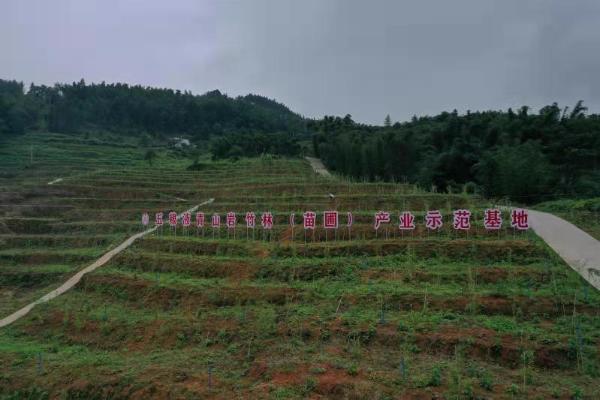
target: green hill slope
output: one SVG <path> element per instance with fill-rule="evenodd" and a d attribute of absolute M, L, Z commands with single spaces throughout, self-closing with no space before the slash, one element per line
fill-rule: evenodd
<path fill-rule="evenodd" d="M 478 197 L 425 193 L 410 185 L 387 183 L 353 183 L 316 176 L 304 160 L 261 158 L 227 162 L 205 162 L 203 171 L 187 171 L 188 162 L 165 150 L 160 153 L 151 168 L 144 160 L 143 151 L 125 142 L 90 142 L 80 136 L 29 134 L 0 145 L 0 318 L 48 291 L 141 227 L 140 212 L 181 211 L 212 197 L 216 201 L 202 209 L 206 214 L 238 212 L 238 227 L 235 232 L 189 229 L 175 233 L 166 227 L 159 233 L 142 239 L 104 267 L 85 277 L 79 286 L 0 331 L 0 395 L 15 398 L 126 398 L 497 398 L 593 398 L 600 390 L 598 351 L 600 343 L 600 295 L 554 255 L 531 233 L 505 229 L 491 235 L 481 227 L 481 214 L 488 204 Z M 394 212 L 410 209 L 420 217 L 428 209 L 439 208 L 445 214 L 462 207 L 474 210 L 475 227 L 468 234 L 453 232 L 447 219 L 441 233 L 431 234 L 422 229 L 406 235 L 391 226 L 373 236 L 372 215 L 381 208 Z M 356 221 L 350 233 L 345 227 L 327 235 L 321 227 L 305 238 L 301 225 L 293 231 L 287 224 L 289 213 L 295 211 L 298 225 L 302 211 L 354 211 Z M 242 213 L 273 211 L 276 225 L 270 236 L 257 229 L 254 235 L 243 226 Z"/>

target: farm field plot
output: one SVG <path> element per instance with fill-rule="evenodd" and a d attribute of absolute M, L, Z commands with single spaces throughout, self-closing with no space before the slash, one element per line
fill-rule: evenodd
<path fill-rule="evenodd" d="M 142 230 L 141 213 L 182 211 L 213 197 L 214 202 L 199 209 L 207 214 L 237 212 L 237 230 L 160 229 L 136 242 L 105 266 L 86 276 L 73 290 L 32 310 L 27 316 L 0 331 L 0 398 L 139 399 L 251 398 L 428 399 L 596 398 L 600 390 L 600 294 L 559 259 L 531 232 L 516 232 L 509 228 L 487 234 L 481 223 L 483 210 L 491 204 L 475 196 L 428 193 L 409 185 L 390 183 L 356 183 L 316 176 L 305 160 L 266 157 L 228 162 L 203 161 L 200 171 L 186 170 L 191 161 L 163 150 L 151 167 L 143 159 L 144 152 L 133 143 L 89 140 L 80 136 L 29 134 L 14 143 L 0 143 L 0 318 L 7 315 L 55 287 L 132 234 Z M 393 212 L 414 211 L 420 224 L 416 232 L 403 234 L 392 224 L 375 234 L 372 226 L 374 213 L 382 209 Z M 336 234 L 319 227 L 306 236 L 301 225 L 301 212 L 321 211 L 339 209 L 342 221 Z M 244 212 L 272 211 L 276 222 L 271 234 L 245 229 Z M 475 226 L 469 233 L 452 231 L 447 216 L 456 208 L 471 208 Z M 440 209 L 446 217 L 442 231 L 434 234 L 422 229 L 422 216 L 429 209 Z M 356 220 L 350 231 L 344 226 L 346 211 L 352 211 Z M 297 214 L 295 230 L 287 223 L 291 212 Z"/>

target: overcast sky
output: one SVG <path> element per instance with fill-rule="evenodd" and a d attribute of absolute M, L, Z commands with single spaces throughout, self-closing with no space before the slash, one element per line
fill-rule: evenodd
<path fill-rule="evenodd" d="M 200 94 L 216 88 L 232 96 L 254 93 L 274 98 L 307 117 L 351 114 L 356 121 L 381 124 L 387 113 L 396 121 L 456 108 L 461 114 L 467 110 L 500 109 L 530 105 L 537 111 L 541 106 L 556 101 L 563 107 L 583 98 L 591 113 L 600 111 L 600 1 L 484 1 L 312 0 L 170 1 L 0 0 L 0 78 L 47 84 L 77 81 L 82 78 L 89 82 L 122 82 L 187 90 Z"/>

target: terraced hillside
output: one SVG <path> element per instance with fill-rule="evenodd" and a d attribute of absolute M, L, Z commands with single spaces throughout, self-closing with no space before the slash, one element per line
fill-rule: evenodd
<path fill-rule="evenodd" d="M 600 388 L 598 352 L 600 348 L 600 295 L 549 251 L 533 234 L 506 230 L 488 234 L 481 226 L 481 213 L 488 204 L 476 197 L 424 193 L 409 185 L 352 183 L 316 176 L 305 161 L 267 158 L 206 164 L 201 171 L 185 170 L 190 161 L 163 151 L 152 167 L 143 161 L 143 152 L 133 143 L 60 135 L 31 135 L 0 144 L 0 318 L 50 290 L 133 233 L 141 231 L 140 212 L 181 211 L 212 197 L 215 201 L 202 209 L 206 214 L 238 212 L 238 229 L 172 231 L 167 227 L 135 243 L 107 265 L 90 274 L 69 293 L 36 308 L 24 318 L 0 330 L 0 395 L 12 398 L 120 399 L 125 398 L 338 398 L 343 399 L 442 398 L 597 398 Z M 476 227 L 468 233 L 453 233 L 447 218 L 443 231 L 435 234 L 423 230 L 402 234 L 391 226 L 374 235 L 371 221 L 376 210 L 415 211 L 420 219 L 427 209 L 440 208 L 446 216 L 454 209 L 465 207 L 475 211 Z M 294 211 L 299 225 L 302 211 L 354 211 L 355 223 L 350 231 L 342 225 L 335 235 L 320 228 L 306 237 L 298 224 L 292 233 L 287 218 Z M 276 226 L 271 234 L 246 231 L 242 217 L 246 211 L 273 211 Z"/>

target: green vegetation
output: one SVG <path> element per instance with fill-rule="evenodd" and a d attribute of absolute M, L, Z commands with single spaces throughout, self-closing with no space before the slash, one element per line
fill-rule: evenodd
<path fill-rule="evenodd" d="M 552 253 L 532 232 L 514 232 L 509 228 L 490 234 L 481 227 L 482 211 L 491 204 L 477 195 L 429 193 L 410 185 L 387 182 L 358 183 L 318 177 L 303 160 L 267 157 L 213 162 L 208 154 L 198 155 L 198 170 L 189 170 L 190 158 L 175 149 L 156 148 L 151 167 L 135 138 L 101 133 L 91 138 L 80 135 L 30 133 L 17 137 L 5 137 L 0 145 L 0 310 L 2 317 L 51 289 L 130 234 L 141 230 L 141 212 L 181 211 L 212 197 L 215 201 L 201 210 L 206 213 L 238 211 L 237 232 L 165 228 L 139 241 L 102 268 L 89 275 L 71 291 L 46 304 L 35 307 L 29 315 L 0 331 L 0 398 L 274 398 L 459 398 L 593 398 L 599 392 L 600 294 Z M 447 215 L 453 208 L 468 207 L 475 213 L 475 227 L 468 235 L 446 228 L 434 235 L 422 229 L 403 235 L 391 226 L 375 238 L 371 229 L 373 212 L 380 209 L 411 209 L 419 216 L 434 206 Z M 355 212 L 355 224 L 350 233 L 345 227 L 327 235 L 321 227 L 306 237 L 299 225 L 293 233 L 287 224 L 289 212 L 332 209 Z M 242 212 L 273 210 L 276 224 L 271 236 L 245 231 Z M 540 208 L 559 206 L 546 202 Z"/>
<path fill-rule="evenodd" d="M 206 139 L 211 134 L 219 134 L 234 132 L 303 132 L 303 119 L 283 105 L 259 95 L 249 95 L 233 99 L 215 90 L 202 95 L 194 95 L 176 90 L 103 83 L 87 85 L 83 80 L 69 84 L 57 84 L 52 87 L 31 85 L 25 95 L 22 82 L 0 80 L 0 133 L 22 133 L 28 130 L 47 130 L 66 133 L 98 131 L 141 136 L 146 133 L 157 136 L 185 134 L 197 139 Z"/>
<path fill-rule="evenodd" d="M 230 158 L 237 159 L 241 157 L 255 157 L 267 154 L 286 156 L 299 156 L 301 148 L 298 142 L 298 138 L 291 134 L 282 132 L 271 134 L 258 133 L 248 134 L 250 133 L 224 135 L 214 139 L 211 145 L 211 152 L 214 159 Z"/>
<path fill-rule="evenodd" d="M 533 203 L 565 195 L 575 197 L 600 195 L 600 119 L 598 115 L 585 115 L 586 108 L 579 101 L 570 113 L 567 108 L 562 110 L 555 104 L 542 108 L 537 115 L 530 113 L 528 107 L 523 107 L 515 113 L 510 109 L 506 111 L 469 112 L 465 115 L 445 112 L 435 116 L 415 117 L 409 122 L 391 124 L 387 117 L 383 127 L 368 126 L 354 123 L 348 114 L 345 118 L 329 117 L 309 123 L 309 129 L 318 132 L 313 138 L 314 152 L 334 171 L 360 179 L 410 182 L 442 192 L 478 191 L 485 196 L 496 198 L 507 197 L 520 203 Z"/>
<path fill-rule="evenodd" d="M 201 95 L 176 90 L 114 84 L 86 84 L 83 80 L 69 84 L 57 84 L 52 87 L 31 85 L 25 94 L 22 82 L 0 80 L 0 135 L 40 132 L 82 133 L 99 141 L 102 133 L 111 133 L 146 149 L 146 162 L 152 167 L 154 148 L 183 138 L 192 140 L 178 151 L 193 160 L 190 170 L 199 170 L 198 151 L 210 148 L 214 159 L 236 159 L 266 155 L 299 156 L 309 152 L 308 140 L 312 134 L 312 150 L 332 170 L 357 180 L 396 182 L 409 182 L 431 191 L 445 193 L 476 193 L 494 199 L 508 198 L 519 203 L 531 204 L 565 197 L 600 197 L 600 116 L 587 114 L 581 100 L 571 110 L 559 108 L 556 103 L 544 107 L 535 115 L 525 105 L 518 110 L 474 112 L 459 115 L 456 111 L 421 117 L 402 123 L 392 123 L 390 115 L 386 116 L 383 126 L 372 126 L 355 123 L 349 114 L 343 118 L 326 116 L 320 120 L 305 119 L 282 104 L 258 95 L 231 98 L 217 90 Z"/>

